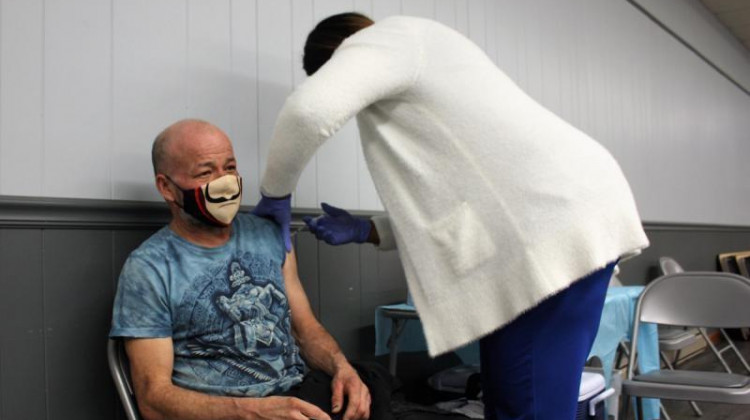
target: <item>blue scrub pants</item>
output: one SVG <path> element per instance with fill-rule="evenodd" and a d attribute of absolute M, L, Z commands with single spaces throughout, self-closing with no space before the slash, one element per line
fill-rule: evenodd
<path fill-rule="evenodd" d="M 570 287 L 547 299 L 512 322 L 480 340 L 481 378 L 486 420 L 571 420 L 575 418 L 581 374 L 598 329 L 607 289 L 615 263 L 611 263 L 607 267 L 573 283 Z"/>

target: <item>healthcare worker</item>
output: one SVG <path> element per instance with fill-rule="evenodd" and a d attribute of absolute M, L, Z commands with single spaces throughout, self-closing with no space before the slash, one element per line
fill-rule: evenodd
<path fill-rule="evenodd" d="M 435 357 L 479 338 L 483 393 L 487 419 L 574 419 L 581 372 L 597 330 L 608 282 L 617 260 L 635 254 L 648 245 L 629 186 L 615 160 L 601 145 L 530 98 L 471 41 L 442 24 L 422 18 L 395 16 L 374 23 L 363 15 L 348 13 L 325 18 L 309 35 L 304 52 L 303 66 L 309 77 L 289 96 L 278 117 L 261 186 L 262 198 L 254 212 L 276 219 L 288 236 L 291 196 L 301 172 L 320 145 L 355 115 L 367 165 L 389 218 L 374 220 L 381 245 L 397 244 L 411 294 L 423 325 L 430 354 Z M 375 233 L 355 220 L 358 229 L 348 238 L 362 243 Z M 328 219 L 347 216 L 335 211 Z"/>

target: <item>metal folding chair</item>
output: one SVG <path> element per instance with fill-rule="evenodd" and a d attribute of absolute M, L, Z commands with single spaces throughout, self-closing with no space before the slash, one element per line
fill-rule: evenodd
<path fill-rule="evenodd" d="M 653 398 L 737 404 L 750 404 L 750 376 L 719 372 L 705 372 L 681 370 L 659 370 L 635 376 L 633 368 L 636 355 L 638 333 L 641 322 L 655 323 L 661 325 L 730 328 L 750 326 L 750 279 L 733 274 L 709 272 L 686 272 L 663 276 L 655 280 L 644 289 L 637 304 L 630 350 L 630 360 L 626 379 L 623 383 L 622 392 L 625 397 L 622 419 L 627 417 L 631 396 L 636 397 L 638 408 L 641 412 L 641 398 Z"/>
<path fill-rule="evenodd" d="M 682 350 L 691 346 L 699 341 L 703 338 L 710 343 L 705 332 L 697 328 L 675 327 L 659 327 L 659 350 L 660 358 L 669 370 L 674 370 Z M 684 271 L 680 264 L 671 257 L 660 257 L 659 264 L 662 275 L 681 273 Z M 696 401 L 689 401 L 690 405 L 697 416 L 702 416 L 702 412 Z M 675 352 L 673 359 L 670 361 L 666 354 L 667 350 Z M 723 362 L 721 355 L 717 353 L 717 357 Z"/>
<path fill-rule="evenodd" d="M 724 328 L 718 328 L 726 344 L 725 346 L 719 349 L 713 343 L 709 338 L 704 328 L 698 328 L 697 330 L 706 342 L 709 347 L 714 354 L 728 373 L 732 373 L 732 371 L 722 354 L 730 350 L 732 350 L 747 372 L 750 373 L 750 366 Z M 659 259 L 663 274 L 672 274 L 684 272 L 681 266 L 673 259 L 669 257 L 663 257 Z M 727 253 L 729 254 L 720 254 L 726 257 L 723 259 L 728 263 L 729 258 L 734 258 L 734 256 L 747 254 L 747 257 L 750 257 L 750 253 Z M 736 260 L 734 267 L 738 266 L 736 263 L 741 261 Z M 660 347 L 661 345 L 661 333 L 660 335 Z"/>
<path fill-rule="evenodd" d="M 129 364 L 122 339 L 117 338 L 115 339 L 109 338 L 107 345 L 108 364 L 116 389 L 121 401 L 128 420 L 141 420 L 130 378 Z"/>

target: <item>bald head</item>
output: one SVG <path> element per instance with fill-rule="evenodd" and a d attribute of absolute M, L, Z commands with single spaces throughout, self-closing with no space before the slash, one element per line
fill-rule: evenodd
<path fill-rule="evenodd" d="M 199 148 L 209 142 L 227 142 L 231 149 L 231 143 L 225 133 L 211 123 L 197 119 L 184 119 L 169 126 L 156 136 L 152 146 L 152 162 L 155 174 L 168 174 L 175 170 L 174 166 L 183 158 L 185 153 L 190 154 L 192 150 Z"/>

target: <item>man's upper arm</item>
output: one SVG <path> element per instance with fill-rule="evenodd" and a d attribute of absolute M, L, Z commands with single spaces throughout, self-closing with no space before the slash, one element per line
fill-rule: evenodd
<path fill-rule="evenodd" d="M 311 322 L 318 323 L 313 313 L 304 289 L 301 284 L 298 273 L 295 253 L 293 248 L 292 251 L 287 254 L 286 259 L 282 268 L 289 307 L 291 312 L 292 327 L 295 332 L 300 331 Z"/>
<path fill-rule="evenodd" d="M 159 383 L 171 384 L 174 354 L 173 344 L 171 336 L 172 331 L 170 311 L 161 273 L 158 268 L 148 260 L 141 258 L 134 253 L 128 259 L 123 267 L 118 283 L 118 289 L 114 304 L 111 336 L 123 338 L 130 365 L 131 375 L 137 399 L 143 402 L 149 390 Z"/>
<path fill-rule="evenodd" d="M 171 379 L 173 367 L 174 355 L 173 343 L 171 337 L 164 338 L 129 338 L 125 340 L 125 347 L 130 364 L 131 376 L 137 399 L 145 401 L 149 392 L 163 385 L 172 385 Z"/>

